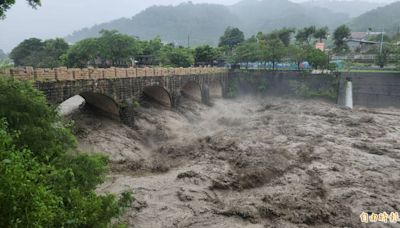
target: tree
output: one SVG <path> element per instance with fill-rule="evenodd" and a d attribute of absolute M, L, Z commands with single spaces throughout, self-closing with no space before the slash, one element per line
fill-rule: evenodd
<path fill-rule="evenodd" d="M 30 148 L 30 151 L 41 161 L 50 161 L 54 159 L 75 146 L 75 140 L 69 129 L 61 127 L 56 129 L 53 124 L 61 121 L 56 109 L 48 106 L 45 98 L 42 93 L 33 88 L 30 84 L 11 80 L 0 79 L 0 86 L 1 90 L 0 99 L 0 117 L 5 118 L 8 124 L 9 129 L 19 132 L 18 138 L 15 139 L 15 144 L 20 145 L 20 149 Z"/>
<path fill-rule="evenodd" d="M 246 68 L 248 68 L 248 63 L 251 62 L 255 62 L 259 60 L 260 58 L 260 46 L 256 38 L 254 37 L 253 37 L 238 45 L 235 51 L 235 55 L 234 60 L 235 58 L 235 63 L 246 63 Z"/>
<path fill-rule="evenodd" d="M 378 53 L 376 60 L 376 64 L 377 64 L 381 67 L 379 68 L 384 68 L 384 67 L 387 63 L 389 59 L 389 56 L 394 52 L 388 44 L 386 44 L 382 46 L 382 51 Z"/>
<path fill-rule="evenodd" d="M 296 62 L 297 68 L 298 70 L 302 70 L 300 68 L 301 63 L 305 61 L 307 57 L 307 49 L 310 47 L 306 46 L 301 46 L 293 44 L 288 46 L 288 57 L 292 60 Z"/>
<path fill-rule="evenodd" d="M 76 154 L 75 139 L 70 130 L 58 115 L 55 107 L 48 106 L 43 94 L 35 89 L 27 82 L 22 82 L 9 78 L 0 78 L 0 135 L 0 227 L 107 227 L 110 223 L 111 219 L 119 216 L 132 201 L 130 192 L 123 193 L 119 200 L 112 194 L 99 195 L 95 193 L 96 186 L 103 182 L 107 171 L 107 158 L 100 155 Z"/>
<path fill-rule="evenodd" d="M 69 67 L 86 67 L 90 65 L 97 65 L 96 60 L 97 58 L 100 54 L 100 48 L 98 43 L 97 38 L 89 38 L 80 41 L 73 45 L 68 51 L 65 58 L 65 64 Z"/>
<path fill-rule="evenodd" d="M 286 50 L 285 46 L 282 41 L 278 38 L 273 36 L 269 39 L 265 40 L 261 40 L 260 44 L 262 53 L 261 55 L 263 60 L 272 62 L 273 68 L 274 71 L 275 69 L 276 63 L 280 61 L 285 55 L 286 54 Z"/>
<path fill-rule="evenodd" d="M 324 28 L 320 28 L 316 30 L 314 34 L 314 38 L 319 39 L 319 42 L 322 42 L 323 39 L 327 39 L 328 33 L 328 29 L 329 31 L 328 27 L 322 27 Z"/>
<path fill-rule="evenodd" d="M 314 69 L 324 69 L 328 64 L 328 56 L 322 51 L 318 49 L 314 48 L 309 48 L 307 52 L 307 59 Z"/>
<path fill-rule="evenodd" d="M 139 43 L 135 38 L 127 35 L 121 34 L 115 30 L 110 31 L 108 30 L 102 30 L 100 33 L 101 37 L 97 39 L 99 48 L 100 48 L 99 53 L 104 65 L 117 66 L 127 66 L 131 63 L 131 59 L 133 59 L 138 56 L 141 52 L 140 48 Z"/>
<path fill-rule="evenodd" d="M 231 50 L 237 45 L 243 42 L 245 39 L 244 33 L 239 29 L 238 28 L 228 27 L 225 31 L 223 36 L 220 38 L 219 45 L 220 47 L 225 46 L 229 47 L 230 51 Z"/>
<path fill-rule="evenodd" d="M 12 50 L 10 54 L 10 58 L 14 61 L 15 65 L 20 66 L 34 66 L 34 67 L 38 66 L 42 57 L 43 49 L 44 51 L 44 46 L 43 42 L 39 39 L 35 38 L 31 38 L 25 40 Z"/>
<path fill-rule="evenodd" d="M 189 48 L 177 47 L 179 48 L 173 47 L 175 46 L 171 44 L 164 46 L 164 47 L 162 51 L 161 63 L 166 66 L 177 67 L 189 67 L 193 65 L 194 63 L 194 59 L 193 55 L 192 50 L 188 49 Z"/>
<path fill-rule="evenodd" d="M 68 42 L 67 44 L 64 39 L 58 38 L 56 39 L 52 39 L 44 41 L 44 45 L 42 57 L 41 62 L 38 67 L 53 68 L 58 67 L 63 65 L 63 63 L 61 57 L 62 56 L 67 53 L 67 52 L 69 48 Z"/>
<path fill-rule="evenodd" d="M 311 41 L 311 39 L 316 31 L 316 27 L 314 26 L 309 26 L 311 27 L 306 27 L 298 31 L 295 37 L 296 41 L 301 44 L 305 44 L 310 45 Z"/>
<path fill-rule="evenodd" d="M 219 58 L 219 53 L 218 49 L 212 47 L 208 45 L 204 45 L 196 48 L 195 47 L 194 53 L 195 65 L 213 65 L 215 61 Z"/>
<path fill-rule="evenodd" d="M 351 32 L 350 28 L 345 25 L 341 25 L 335 30 L 333 34 L 334 44 L 334 51 L 337 53 L 343 53 L 348 51 L 349 49 L 348 44 L 347 46 L 346 39 L 347 39 L 351 36 Z"/>
<path fill-rule="evenodd" d="M 20 66 L 27 66 L 47 68 L 51 68 L 58 67 L 62 65 L 61 56 L 67 53 L 69 46 L 64 40 L 60 38 L 47 40 L 43 42 L 39 39 L 35 38 L 31 38 L 23 41 L 18 46 L 14 48 L 10 54 L 10 58 L 14 60 L 15 65 Z"/>
<path fill-rule="evenodd" d="M 0 158 L 1 162 L 0 169 L 0 179 L 1 183 L 0 188 L 0 227 L 38 227 L 41 225 L 54 225 L 53 222 L 57 216 L 57 211 L 54 211 L 50 208 L 57 208 L 57 204 L 60 200 L 57 195 L 52 194 L 43 183 L 40 176 L 47 171 L 51 171 L 51 167 L 47 165 L 43 165 L 36 161 L 30 151 L 26 149 L 17 149 L 13 141 L 13 135 L 7 125 L 6 120 L 0 119 Z"/>
<path fill-rule="evenodd" d="M 164 45 L 163 44 L 160 37 L 157 37 L 153 39 L 148 41 L 140 41 L 140 46 L 141 46 L 143 50 L 141 54 L 137 57 L 140 65 L 159 65 L 161 60 L 161 51 Z"/>
<path fill-rule="evenodd" d="M 282 29 L 273 31 L 269 34 L 270 38 L 271 36 L 279 38 L 286 47 L 288 47 L 290 43 L 292 35 L 295 31 L 295 29 L 291 28 L 284 28 Z"/>
<path fill-rule="evenodd" d="M 4 1 L 0 1 L 0 19 L 4 19 L 5 15 L 5 12 L 11 8 L 11 6 L 15 4 L 15 0 L 2 0 Z M 34 8 L 41 5 L 41 1 L 39 0 L 27 0 L 28 4 Z"/>

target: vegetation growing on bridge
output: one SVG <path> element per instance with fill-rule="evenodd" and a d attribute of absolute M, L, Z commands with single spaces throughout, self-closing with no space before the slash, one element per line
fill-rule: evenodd
<path fill-rule="evenodd" d="M 131 192 L 123 193 L 120 199 L 110 194 L 99 195 L 94 192 L 97 185 L 103 182 L 107 169 L 107 158 L 100 155 L 88 155 L 76 152 L 76 141 L 71 131 L 71 126 L 63 122 L 54 107 L 49 107 L 43 95 L 26 82 L 22 82 L 11 79 L 0 78 L 0 132 L 0 227 L 105 227 L 110 223 L 111 219 L 119 216 L 132 201 Z"/>

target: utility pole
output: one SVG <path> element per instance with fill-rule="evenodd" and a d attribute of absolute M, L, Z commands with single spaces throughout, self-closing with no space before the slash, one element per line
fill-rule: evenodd
<path fill-rule="evenodd" d="M 380 54 L 382 54 L 383 48 L 384 34 L 384 29 L 383 27 L 381 37 L 380 50 Z"/>
<path fill-rule="evenodd" d="M 189 49 L 190 47 L 190 34 L 188 34 L 187 45 Z"/>

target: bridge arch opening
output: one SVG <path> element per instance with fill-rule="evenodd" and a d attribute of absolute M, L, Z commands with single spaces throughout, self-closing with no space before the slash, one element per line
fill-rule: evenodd
<path fill-rule="evenodd" d="M 59 105 L 59 111 L 61 115 L 69 115 L 76 111 L 80 108 L 85 106 L 92 109 L 95 113 L 109 117 L 119 119 L 119 105 L 110 97 L 106 95 L 98 93 L 89 92 L 85 92 L 78 95 L 76 95 L 66 100 Z"/>
<path fill-rule="evenodd" d="M 199 84 L 193 81 L 188 81 L 183 87 L 181 91 L 182 96 L 189 98 L 196 101 L 201 102 L 202 100 L 202 93 L 201 88 Z"/>
<path fill-rule="evenodd" d="M 145 100 L 149 100 L 157 103 L 167 107 L 172 107 L 172 101 L 170 93 L 164 88 L 160 86 L 147 86 L 149 87 L 145 87 L 143 91 L 143 97 Z"/>
<path fill-rule="evenodd" d="M 211 82 L 210 82 L 208 86 L 209 86 L 209 92 L 210 98 L 222 98 L 223 96 L 223 89 L 222 85 L 220 81 L 213 81 Z"/>
<path fill-rule="evenodd" d="M 78 95 L 71 97 L 64 101 L 60 104 L 58 106 L 58 110 L 61 116 L 66 116 L 70 115 L 80 109 L 81 107 L 85 105 L 85 99 L 79 95 Z"/>

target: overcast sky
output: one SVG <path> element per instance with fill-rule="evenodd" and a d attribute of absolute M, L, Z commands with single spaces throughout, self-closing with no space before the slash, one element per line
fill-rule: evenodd
<path fill-rule="evenodd" d="M 71 33 L 75 30 L 116 19 L 123 17 L 131 17 L 137 13 L 152 5 L 175 5 L 188 0 L 42 0 L 42 6 L 36 10 L 32 10 L 25 2 L 27 1 L 17 0 L 17 4 L 7 12 L 7 16 L 5 20 L 0 20 L 0 49 L 8 52 L 20 42 L 26 38 L 35 37 L 44 39 L 58 37 L 63 37 Z M 193 3 L 201 3 L 203 2 L 225 4 L 234 4 L 240 0 L 192 0 Z M 295 2 L 300 2 L 305 0 L 291 0 Z M 378 1 L 386 1 L 384 0 L 375 0 Z"/>

